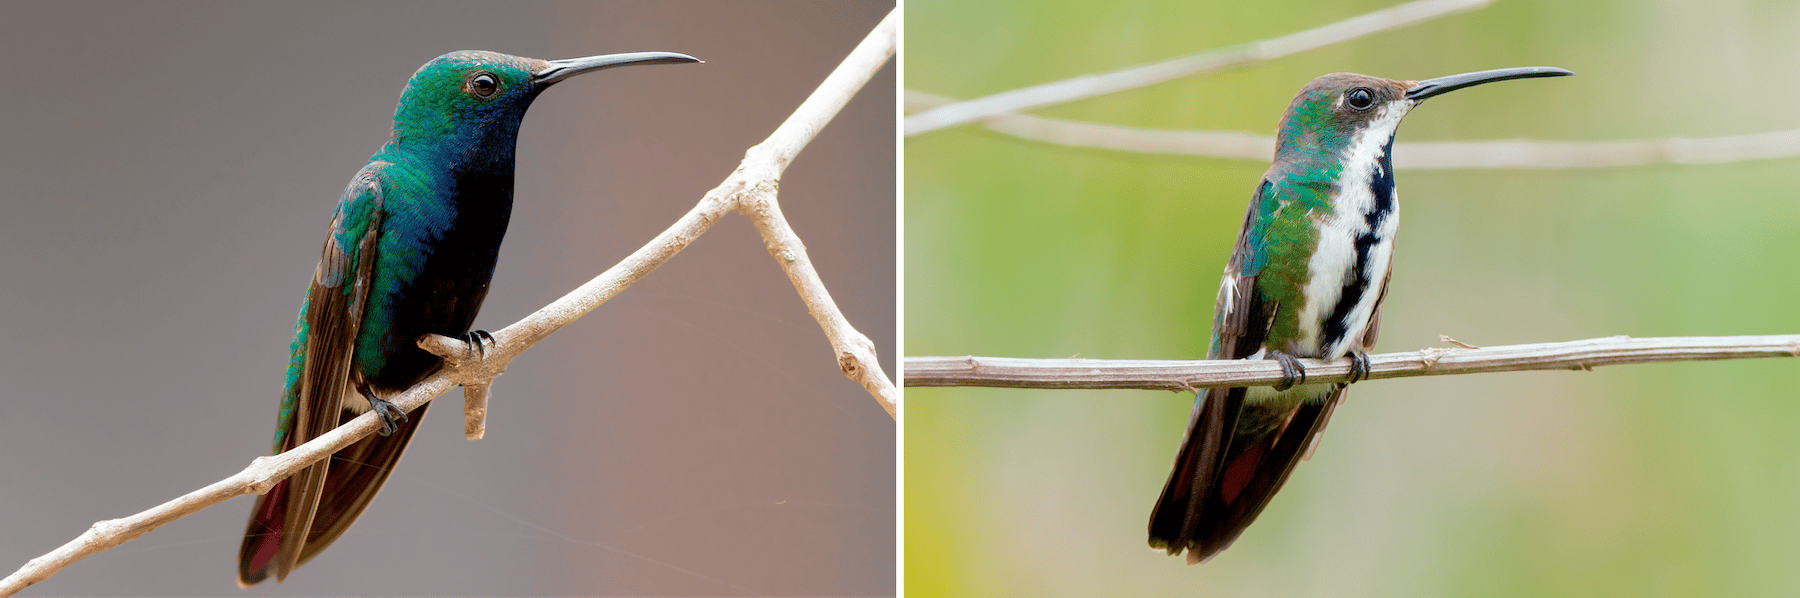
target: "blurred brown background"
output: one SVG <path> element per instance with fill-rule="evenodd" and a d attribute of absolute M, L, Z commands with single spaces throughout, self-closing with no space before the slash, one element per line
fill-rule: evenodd
<path fill-rule="evenodd" d="M 891 8 L 884 2 L 345 3 L 5 3 L 0 28 L 10 89 L 0 96 L 0 337 L 0 568 L 7 572 L 75 537 L 94 521 L 132 514 L 231 474 L 268 449 L 292 324 L 340 189 L 386 138 L 395 99 L 414 68 L 447 50 L 484 49 L 550 59 L 623 51 L 668 50 L 695 54 L 707 64 L 621 69 L 573 79 L 542 96 L 521 132 L 514 217 L 479 328 L 501 328 L 601 272 L 670 224 L 735 167 L 745 149 L 768 135 Z M 894 592 L 894 422 L 836 368 L 829 346 L 746 219 L 733 214 L 652 276 L 519 359 L 497 385 L 487 440 L 463 440 L 458 406 L 435 409 L 380 498 L 347 535 L 285 582 L 239 591 L 233 584 L 235 554 L 251 500 L 238 498 L 72 566 L 29 592 L 63 595 L 270 595 L 285 594 L 882 595 Z M 782 204 L 841 308 L 881 349 L 884 369 L 895 373 L 894 69 L 891 63 L 793 164 L 783 181 Z"/>

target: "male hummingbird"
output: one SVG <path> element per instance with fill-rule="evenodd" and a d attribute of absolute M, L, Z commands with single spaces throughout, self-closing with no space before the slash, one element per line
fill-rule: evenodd
<path fill-rule="evenodd" d="M 419 407 L 411 418 L 386 399 L 418 383 L 440 366 L 441 359 L 416 347 L 415 341 L 426 333 L 460 336 L 478 344 L 486 332 L 468 333 L 490 282 L 512 205 L 516 139 L 525 111 L 543 89 L 572 76 L 618 66 L 700 62 L 689 55 L 665 52 L 628 53 L 549 61 L 485 52 L 462 51 L 445 54 L 425 64 L 411 77 L 396 108 L 391 138 L 351 180 L 340 198 L 296 327 L 274 441 L 276 454 L 291 449 L 372 408 L 380 414 L 384 429 L 275 485 L 256 501 L 240 551 L 238 581 L 245 588 L 274 575 L 279 582 L 338 538 L 368 505 L 399 459 L 428 405 Z"/>
<path fill-rule="evenodd" d="M 1284 379 L 1276 387 L 1216 388 L 1200 391 L 1182 446 L 1149 523 L 1149 546 L 1176 555 L 1186 552 L 1189 564 L 1205 561 L 1229 546 L 1260 512 L 1300 460 L 1308 456 L 1349 383 L 1308 384 L 1297 358 L 1352 359 L 1351 382 L 1369 374 L 1366 350 L 1375 342 L 1380 305 L 1387 288 L 1398 210 L 1390 152 L 1398 124 L 1411 109 L 1429 97 L 1480 84 L 1512 79 L 1574 75 L 1555 67 L 1525 67 L 1482 71 L 1420 81 L 1397 81 L 1349 73 L 1328 74 L 1311 81 L 1295 96 L 1279 125 L 1274 161 L 1253 195 L 1236 247 L 1226 266 L 1217 299 L 1209 359 L 1270 359 L 1280 361 Z"/>

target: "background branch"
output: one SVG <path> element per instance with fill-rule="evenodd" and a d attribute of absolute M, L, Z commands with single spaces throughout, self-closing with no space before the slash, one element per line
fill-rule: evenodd
<path fill-rule="evenodd" d="M 1595 366 L 1642 363 L 1800 356 L 1800 335 L 1748 336 L 1634 338 L 1623 336 L 1563 342 L 1474 348 L 1430 348 L 1409 352 L 1371 355 L 1371 379 L 1492 372 L 1565 369 L 1588 370 Z M 1280 381 L 1280 364 L 1271 360 L 1160 361 L 1156 360 L 1039 359 L 965 356 L 961 357 L 905 357 L 903 369 L 906 387 L 978 386 L 1015 388 L 1191 390 L 1195 388 L 1274 385 Z M 1348 359 L 1330 362 L 1303 358 L 1309 382 L 1343 382 L 1349 371 Z"/>
<path fill-rule="evenodd" d="M 1394 166 L 1406 169 L 1564 169 L 1617 167 L 1659 164 L 1709 164 L 1800 156 L 1800 128 L 1732 136 L 1591 142 L 1559 142 L 1520 140 L 1453 142 L 1395 142 Z M 1148 129 L 1002 113 L 985 119 L 982 125 L 991 130 L 1023 139 L 1060 145 L 1139 153 L 1195 156 L 1270 162 L 1274 151 L 1274 137 L 1240 132 Z M 954 104 L 955 99 L 907 89 L 903 98 L 908 112 Z"/>
<path fill-rule="evenodd" d="M 1002 114 L 1068 102 L 1150 85 L 1185 76 L 1222 70 L 1244 64 L 1276 58 L 1485 6 L 1493 0 L 1418 0 L 1315 28 L 1273 38 L 1206 51 L 1192 55 L 1100 74 L 1091 74 L 1014 90 L 936 108 L 904 119 L 904 135 L 909 136 Z"/>
<path fill-rule="evenodd" d="M 751 148 L 737 169 L 672 226 L 618 264 L 554 302 L 515 323 L 493 333 L 494 341 L 480 357 L 462 342 L 435 335 L 420 339 L 419 345 L 447 359 L 446 367 L 391 400 L 409 412 L 460 383 L 468 390 L 466 434 L 479 438 L 485 411 L 485 389 L 516 355 L 613 297 L 676 255 L 728 211 L 740 209 L 748 196 L 772 206 L 781 171 L 894 52 L 897 9 L 889 14 L 782 126 L 765 141 Z M 32 559 L 14 573 L 0 580 L 0 597 L 11 596 L 83 558 L 111 548 L 175 520 L 240 495 L 265 493 L 277 482 L 374 432 L 380 425 L 370 411 L 309 442 L 279 455 L 258 457 L 243 472 L 129 517 L 97 522 L 80 536 L 44 556 Z M 850 327 L 818 283 L 816 294 L 800 293 L 830 337 L 834 329 L 847 329 L 870 348 L 866 355 L 852 355 L 864 377 L 854 379 L 869 388 L 868 376 L 884 376 L 875 361 L 871 343 Z M 872 392 L 892 416 L 897 392 L 883 377 L 888 393 Z M 779 210 L 767 210 L 757 218 L 770 223 L 780 220 Z M 800 244 L 789 230 L 783 243 Z M 831 337 L 834 346 L 855 341 Z M 829 327 L 826 317 L 835 316 Z"/>

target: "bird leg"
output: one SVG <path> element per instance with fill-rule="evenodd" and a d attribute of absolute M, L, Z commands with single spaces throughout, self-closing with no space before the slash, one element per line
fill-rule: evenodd
<path fill-rule="evenodd" d="M 388 436 L 398 430 L 397 422 L 409 420 L 405 411 L 400 409 L 393 403 L 378 397 L 366 384 L 357 383 L 357 391 L 369 402 L 371 409 L 377 413 L 382 423 L 381 436 Z"/>
<path fill-rule="evenodd" d="M 1306 377 L 1305 370 L 1295 357 L 1279 350 L 1268 351 L 1265 359 L 1272 359 L 1278 361 L 1282 370 L 1282 381 L 1273 387 L 1278 392 L 1287 390 L 1298 384 L 1304 384 Z"/>
<path fill-rule="evenodd" d="M 1368 379 L 1371 373 L 1372 369 L 1368 354 L 1364 351 L 1359 349 L 1353 349 L 1349 352 L 1349 356 L 1352 362 L 1349 373 L 1346 380 L 1346 384 Z"/>

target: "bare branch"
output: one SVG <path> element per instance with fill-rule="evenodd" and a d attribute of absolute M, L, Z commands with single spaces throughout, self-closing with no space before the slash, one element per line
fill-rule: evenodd
<path fill-rule="evenodd" d="M 982 123 L 989 129 L 1023 139 L 1076 147 L 1087 147 L 1130 152 L 1203 156 L 1270 162 L 1274 153 L 1274 138 L 1239 132 L 1169 130 L 1154 130 L 1056 119 L 1008 113 L 989 117 Z M 907 89 L 904 95 L 905 109 L 909 111 L 924 110 L 953 103 L 955 99 Z"/>
<path fill-rule="evenodd" d="M 1211 50 L 1192 55 L 1100 74 L 1091 74 L 1009 91 L 934 109 L 905 119 L 904 134 L 910 136 L 1005 113 L 1037 108 L 1145 86 L 1195 74 L 1218 71 L 1245 64 L 1284 56 L 1485 6 L 1494 0 L 1418 0 L 1315 28 L 1274 38 Z"/>
<path fill-rule="evenodd" d="M 904 382 L 907 387 L 937 387 L 960 386 L 1061 389 L 1137 389 L 1183 391 L 1198 388 L 1242 386 L 1273 386 L 1281 381 L 1281 365 L 1271 360 L 1164 361 L 1154 360 L 1040 359 L 965 356 L 961 357 L 905 357 Z M 1417 351 L 1370 356 L 1371 379 L 1531 370 L 1588 370 L 1596 366 L 1641 363 L 1800 356 L 1800 335 L 1633 338 L 1623 336 L 1564 342 L 1473 348 L 1428 348 Z M 1308 382 L 1343 382 L 1349 372 L 1349 359 L 1330 362 L 1302 358 Z"/>
<path fill-rule="evenodd" d="M 486 389 L 519 353 L 623 291 L 678 253 L 725 214 L 746 205 L 772 206 L 781 171 L 894 52 L 898 11 L 890 14 L 769 139 L 747 151 L 745 161 L 718 187 L 708 192 L 692 210 L 644 247 L 580 287 L 520 321 L 492 333 L 492 342 L 478 349 L 458 340 L 432 334 L 418 340 L 420 346 L 446 359 L 445 368 L 390 400 L 408 412 L 457 385 L 465 386 L 465 435 L 477 439 L 485 427 Z M 30 562 L 0 582 L 0 598 L 11 596 L 87 556 L 104 551 L 182 517 L 240 495 L 265 493 L 277 482 L 374 432 L 380 426 L 372 410 L 313 440 L 279 455 L 256 458 L 248 468 L 223 480 L 136 515 L 99 522 L 71 542 Z M 801 294 L 840 354 L 840 367 L 851 373 L 844 359 L 854 360 L 858 372 L 851 378 L 864 385 L 893 416 L 898 393 L 874 360 L 873 344 L 846 323 L 808 264 L 802 274 L 793 273 L 798 267 L 778 255 L 776 260 L 795 277 L 810 276 Z M 804 259 L 799 241 L 780 219 L 780 210 L 757 208 L 758 227 L 779 226 L 781 249 Z"/>
<path fill-rule="evenodd" d="M 1800 128 L 1731 136 L 1595 142 L 1556 142 L 1521 140 L 1494 141 L 1395 143 L 1394 161 L 1397 168 L 1428 170 L 1469 169 L 1566 169 L 1619 167 L 1661 164 L 1711 164 L 1800 156 Z M 1004 113 L 984 120 L 985 127 L 991 130 L 1023 139 L 1074 147 L 1085 147 L 1127 152 L 1195 156 L 1270 162 L 1274 151 L 1274 138 L 1240 132 L 1145 129 Z M 955 99 L 909 90 L 905 92 L 906 110 L 913 111 L 951 104 Z"/>
<path fill-rule="evenodd" d="M 98 522 L 74 540 L 43 556 L 30 560 L 20 569 L 0 582 L 0 597 L 11 596 L 29 586 L 46 579 L 66 566 L 85 557 L 111 548 L 163 525 L 239 495 L 265 493 L 279 481 L 376 431 L 380 427 L 375 411 L 370 411 L 309 442 L 281 454 L 256 458 L 248 468 L 223 480 L 129 517 Z M 410 411 L 453 386 L 447 375 L 441 371 L 392 399 L 399 408 Z"/>
<path fill-rule="evenodd" d="M 765 142 L 748 150 L 745 162 L 747 167 L 754 162 L 766 164 L 769 185 L 760 185 L 740 197 L 738 211 L 751 219 L 763 238 L 767 251 L 784 270 L 834 348 L 841 371 L 872 394 L 891 417 L 896 418 L 900 392 L 881 368 L 873 342 L 852 327 L 835 304 L 811 262 L 806 249 L 782 215 L 775 182 L 787 164 L 896 51 L 899 13 L 896 7 L 779 129 Z"/>
<path fill-rule="evenodd" d="M 1440 142 L 1396 144 L 1394 158 L 1397 168 L 1422 169 L 1566 169 L 1620 167 L 1659 164 L 1713 164 L 1800 156 L 1800 128 L 1741 135 L 1701 138 L 1679 138 L 1601 142 L 1556 142 L 1519 140 L 1478 142 Z"/>

